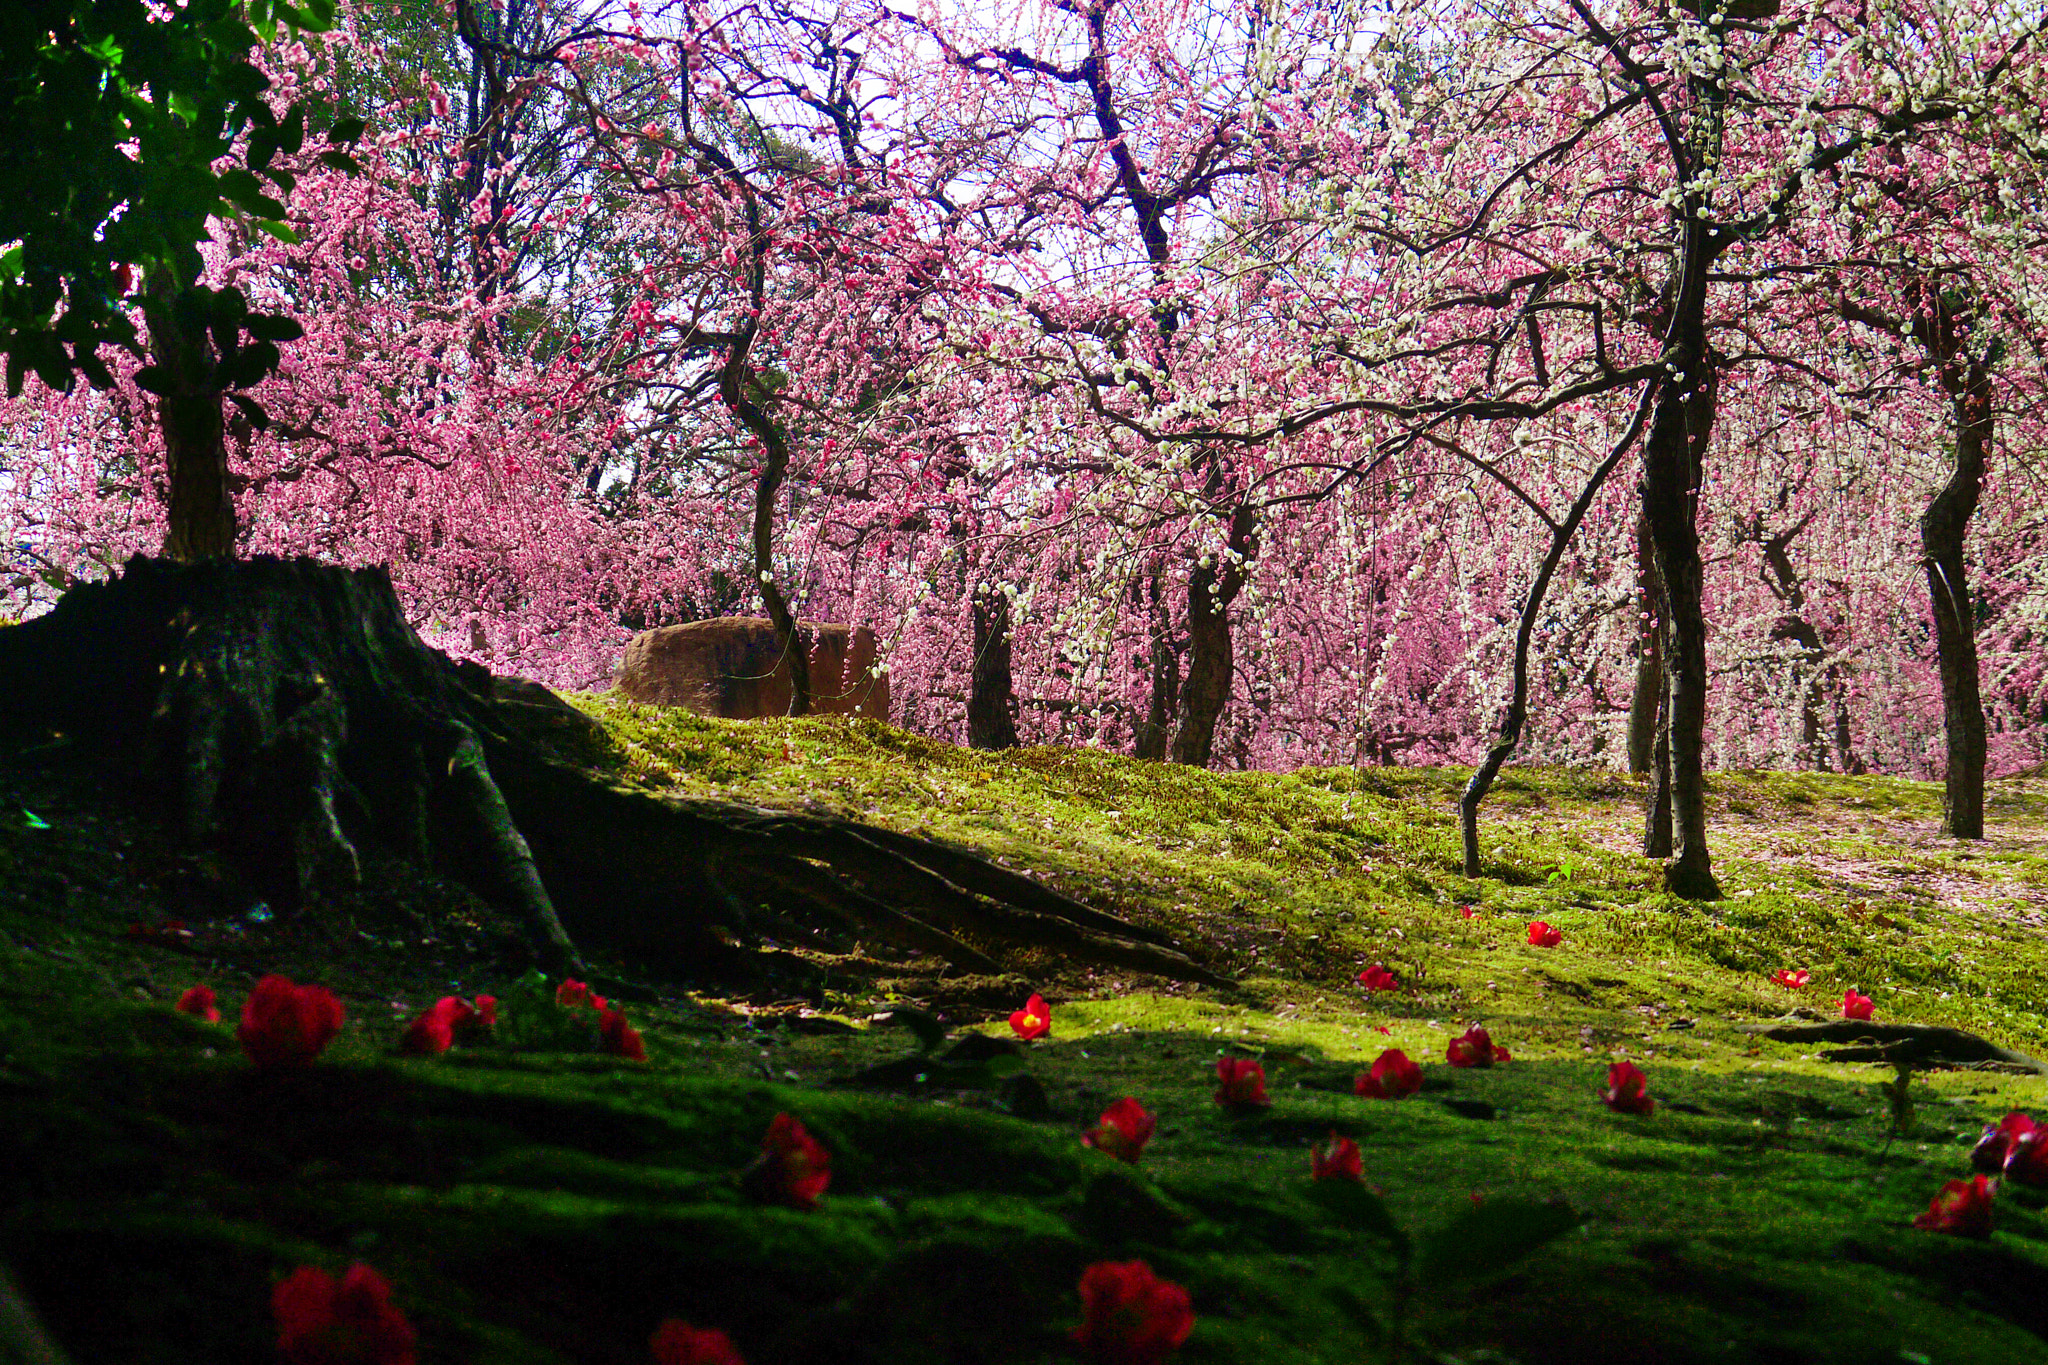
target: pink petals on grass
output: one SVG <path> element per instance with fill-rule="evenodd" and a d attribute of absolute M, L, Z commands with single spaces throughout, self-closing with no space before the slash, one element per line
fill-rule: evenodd
<path fill-rule="evenodd" d="M 1083 1357 L 1100 1365 L 1158 1365 L 1191 1335 L 1194 1320 L 1190 1298 L 1183 1286 L 1159 1279 L 1146 1262 L 1137 1260 L 1122 1263 L 1098 1262 L 1085 1268 L 1079 1284 L 1083 1323 L 1071 1334 Z"/>
<path fill-rule="evenodd" d="M 1871 1021 L 1874 1011 L 1874 1002 L 1872 997 L 1860 994 L 1852 987 L 1845 991 L 1842 1004 L 1842 1017 L 1849 1020 L 1862 1021 Z"/>
<path fill-rule="evenodd" d="M 215 991 L 204 985 L 196 985 L 182 993 L 175 1005 L 176 1011 L 196 1017 L 210 1023 L 219 1023 L 222 1017 L 217 1005 Z"/>
<path fill-rule="evenodd" d="M 274 1288 L 271 1305 L 279 1328 L 278 1348 L 289 1365 L 415 1365 L 415 1333 L 402 1313 L 390 1303 L 390 1286 L 369 1266 L 357 1262 L 337 1281 L 328 1272 L 312 1266 L 300 1267 Z"/>
<path fill-rule="evenodd" d="M 1647 1116 L 1655 1110 L 1655 1100 L 1647 1094 L 1647 1078 L 1640 1068 L 1629 1062 L 1616 1062 L 1609 1068 L 1606 1089 L 1599 1093 L 1602 1103 L 1615 1112 Z"/>
<path fill-rule="evenodd" d="M 1360 972 L 1354 980 L 1369 992 L 1388 992 L 1398 990 L 1400 986 L 1399 979 L 1382 964 L 1377 963 Z"/>
<path fill-rule="evenodd" d="M 1216 1102 L 1227 1109 L 1240 1112 L 1269 1107 L 1271 1102 L 1265 1091 L 1265 1074 L 1260 1062 L 1248 1058 L 1218 1057 L 1216 1069 L 1220 1085 L 1214 1096 Z"/>
<path fill-rule="evenodd" d="M 1156 1119 L 1133 1097 L 1124 1097 L 1110 1105 L 1101 1115 L 1097 1127 L 1084 1134 L 1082 1140 L 1085 1144 L 1125 1162 L 1135 1163 L 1156 1129 Z"/>
<path fill-rule="evenodd" d="M 1311 1150 L 1312 1177 L 1317 1181 L 1337 1179 L 1363 1183 L 1362 1155 L 1355 1141 L 1347 1137 L 1340 1137 L 1333 1129 L 1326 1144 L 1315 1145 Z"/>
<path fill-rule="evenodd" d="M 1022 1009 L 1011 1014 L 1009 1023 L 1017 1037 L 1025 1042 L 1049 1035 L 1051 1026 L 1049 1006 L 1040 994 L 1033 993 Z"/>
<path fill-rule="evenodd" d="M 777 1204 L 805 1211 L 813 1210 L 831 1180 L 831 1154 L 809 1134 L 800 1121 L 785 1112 L 775 1115 L 762 1141 L 761 1153 L 740 1179 L 742 1190 L 758 1203 Z"/>
<path fill-rule="evenodd" d="M 1527 933 L 1527 940 L 1530 945 L 1546 948 L 1553 948 L 1559 946 L 1563 940 L 1562 932 L 1544 921 L 1540 920 L 1529 923 Z"/>
<path fill-rule="evenodd" d="M 1390 1048 L 1383 1051 L 1373 1064 L 1369 1074 L 1359 1076 L 1354 1085 L 1354 1092 L 1357 1096 L 1380 1099 L 1399 1099 L 1416 1093 L 1422 1086 L 1421 1068 L 1400 1050 Z"/>
<path fill-rule="evenodd" d="M 1780 969 L 1772 974 L 1770 979 L 1775 983 L 1788 989 L 1796 990 L 1805 988 L 1810 979 L 1810 973 L 1806 968 L 1795 970 Z"/>
<path fill-rule="evenodd" d="M 272 975 L 262 978 L 245 1002 L 236 1036 L 254 1064 L 261 1069 L 307 1065 L 338 1035 L 345 1016 L 341 1001 L 323 986 L 299 986 L 283 976 Z"/>
<path fill-rule="evenodd" d="M 1511 1061 L 1512 1057 L 1508 1050 L 1493 1043 L 1488 1032 L 1482 1026 L 1475 1024 L 1447 1045 L 1446 1060 L 1451 1066 L 1459 1068 L 1488 1068 L 1498 1062 Z"/>
<path fill-rule="evenodd" d="M 1984 1175 L 1978 1174 L 1967 1181 L 1950 1179 L 1932 1200 L 1928 1210 L 1912 1220 L 1915 1228 L 1981 1240 L 1989 1238 L 1993 1230 L 1993 1191 Z"/>

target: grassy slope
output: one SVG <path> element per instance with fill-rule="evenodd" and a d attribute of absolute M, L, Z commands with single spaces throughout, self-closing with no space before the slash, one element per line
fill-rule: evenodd
<path fill-rule="evenodd" d="M 1656 894 L 1651 868 L 1627 853 L 1634 787 L 1602 773 L 1511 771 L 1484 817 L 1493 880 L 1456 876 L 1453 773 L 1416 770 L 1207 775 L 1078 750 L 975 755 L 860 721 L 718 723 L 588 699 L 639 781 L 771 802 L 813 801 L 982 847 L 1102 906 L 1170 928 L 1245 983 L 1229 997 L 1038 965 L 1056 1028 L 1029 1056 L 1057 1117 L 1030 1124 L 994 1113 L 984 1096 L 881 1097 L 822 1084 L 908 1046 L 892 1029 L 820 1034 L 761 1028 L 710 1000 L 636 1010 L 655 1060 L 644 1070 L 551 1053 L 390 1060 L 392 998 L 420 1006 L 454 980 L 298 951 L 349 992 L 354 1026 L 312 1075 L 270 1086 L 246 1075 L 223 1031 L 169 1016 L 161 1002 L 195 964 L 110 939 L 116 897 L 77 897 L 60 930 L 21 897 L 0 904 L 0 927 L 16 943 L 0 997 L 0 1091 L 27 1118 L 5 1129 L 0 1248 L 83 1360 L 136 1358 L 135 1341 L 177 1339 L 151 1359 L 267 1359 L 266 1285 L 296 1261 L 366 1258 L 390 1274 L 422 1331 L 425 1360 L 636 1360 L 655 1319 L 673 1313 L 732 1329 L 753 1362 L 1059 1360 L 1080 1265 L 1139 1254 L 1192 1289 L 1199 1321 L 1187 1361 L 1351 1361 L 1372 1351 L 1398 1300 L 1385 1247 L 1306 1203 L 1306 1144 L 1333 1129 L 1356 1137 L 1396 1219 L 1427 1234 L 1482 1197 L 1565 1198 L 1589 1221 L 1501 1279 L 1420 1285 L 1411 1314 L 1434 1352 L 1543 1361 L 2003 1360 L 2038 1356 L 2048 1327 L 2048 1221 L 2031 1193 L 2002 1197 L 1994 1242 L 1966 1244 L 1908 1228 L 1987 1118 L 2043 1105 L 2042 1081 L 1958 1072 L 1916 1080 L 1917 1132 L 1891 1141 L 1874 1070 L 1829 1064 L 1736 1030 L 1801 1004 L 1828 1014 L 1846 984 L 1876 996 L 1881 1017 L 1960 1024 L 2014 1047 L 2048 1053 L 2037 984 L 2048 979 L 2043 797 L 2038 788 L 2000 790 L 1992 841 L 1965 852 L 1930 838 L 1938 793 L 1922 784 L 1814 776 L 1718 775 L 1716 836 L 1728 901 L 1694 908 Z M 776 1109 L 797 1112 L 839 1154 L 835 1185 L 815 1216 L 743 1207 L 730 1180 Z M 1078 1147 L 1076 1132 L 1122 1093 L 1160 1114 L 1160 1134 L 1135 1173 Z M 1233 1120 L 1209 1100 L 1219 1046 L 1263 1054 L 1276 1100 L 1269 1115 Z M 1424 1061 L 1431 1088 L 1399 1105 L 1353 1099 L 1349 1079 L 1389 1043 Z M 1611 1115 L 1592 1099 L 1608 1060 L 1637 1059 L 1666 1107 L 1646 1121 Z M 1477 1018 L 1516 1053 L 1507 1067 L 1455 1073 L 1441 1063 L 1445 1041 Z M 41 876 L 57 839 L 0 822 L 0 855 Z M 1349 977 L 1380 960 L 1413 984 L 1401 996 L 1362 998 Z M 1796 997 L 1766 981 L 1777 966 L 1809 966 L 1814 983 Z M 1563 928 L 1562 948 L 1526 946 L 1533 917 Z M 879 1002 L 844 994 L 827 1007 L 857 1020 Z M 247 978 L 214 977 L 231 1006 Z"/>

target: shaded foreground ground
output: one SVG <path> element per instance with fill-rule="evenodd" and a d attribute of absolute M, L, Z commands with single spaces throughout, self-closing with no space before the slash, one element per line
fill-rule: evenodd
<path fill-rule="evenodd" d="M 1224 994 L 1012 957 L 1012 976 L 977 979 L 772 913 L 748 927 L 775 940 L 748 995 L 668 982 L 628 1008 L 652 1060 L 485 1045 L 419 1061 L 390 1055 L 403 1022 L 441 994 L 507 993 L 502 926 L 448 885 L 374 869 L 362 902 L 314 919 L 265 915 L 218 865 L 170 854 L 140 821 L 100 805 L 88 784 L 20 771 L 0 774 L 0 1253 L 77 1361 L 274 1360 L 268 1288 L 294 1265 L 367 1261 L 389 1277 L 430 1361 L 646 1361 L 646 1336 L 666 1316 L 727 1329 L 752 1362 L 1064 1361 L 1084 1264 L 1141 1257 L 1194 1295 L 1188 1362 L 1430 1359 L 1549 1361 L 2004 1361 L 2039 1358 L 2048 1329 L 2048 1200 L 2009 1190 L 1989 1244 L 1910 1228 L 1985 1123 L 2013 1108 L 2048 1110 L 2041 1079 L 1956 1071 L 1913 1078 L 1913 1130 L 1898 1136 L 1877 1068 L 1832 1064 L 1739 1030 L 1800 1008 L 1831 1017 L 1847 985 L 1875 996 L 1880 1019 L 1958 1025 L 2038 1056 L 2047 1053 L 2047 798 L 2038 782 L 1994 788 L 1991 840 L 1966 848 L 1936 840 L 1937 790 L 1883 779 L 1717 774 L 1715 835 L 1729 900 L 1698 908 L 1659 895 L 1653 868 L 1627 854 L 1636 788 L 1604 773 L 1510 771 L 1484 820 L 1491 880 L 1456 876 L 1455 773 L 1403 769 L 1219 776 L 1060 749 L 974 755 L 861 721 L 720 724 L 591 700 L 632 780 L 781 805 L 810 802 L 979 847 L 1100 907 L 1167 929 L 1242 986 Z M 319 1065 L 301 1076 L 254 1076 L 230 1033 L 169 1010 L 187 984 L 213 984 L 231 1018 L 255 976 L 273 970 L 335 987 L 350 1023 Z M 954 1028 L 996 1033 L 1034 985 L 1053 1002 L 1054 1032 L 1023 1057 L 1044 1104 L 1023 1085 L 917 1063 L 847 1085 L 861 1070 L 915 1054 L 911 1033 L 866 1022 L 896 1004 L 928 1004 Z M 745 1204 L 736 1183 L 772 1114 L 794 1112 L 834 1153 L 834 1183 L 814 1214 Z M 1333 1131 L 1355 1139 L 1395 1221 L 1439 1258 L 1404 1277 L 1386 1230 L 1311 1197 L 1307 1147 Z M 1563 1202 L 1584 1224 L 1504 1270 L 1443 1240 L 1475 1203 Z M 1159 1115 L 1159 1132 L 1135 1168 L 1081 1147 L 1078 1135 L 1123 1094 Z M 1425 1091 L 1397 1104 L 1354 1098 L 1351 1081 L 1387 1045 L 1424 1063 Z M 1211 1101 L 1222 1051 L 1261 1058 L 1274 1104 L 1247 1118 Z M 1647 1120 L 1610 1114 L 1594 1098 L 1608 1062 L 1624 1056 L 1645 1068 L 1661 1109 Z M 1444 1044 L 1477 1019 L 1515 1056 L 1490 1072 L 1444 1066 Z M 1368 998 L 1350 978 L 1380 961 L 1407 989 Z M 1524 927 L 1538 917 L 1564 930 L 1559 948 L 1528 947 Z M 1813 974 L 1799 993 L 1767 979 L 1797 966 Z M 127 934 L 177 917 L 193 936 Z"/>

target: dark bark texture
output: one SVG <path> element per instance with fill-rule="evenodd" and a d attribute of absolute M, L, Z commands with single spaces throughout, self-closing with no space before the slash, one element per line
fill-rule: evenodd
<path fill-rule="evenodd" d="M 1257 554 L 1256 511 L 1248 505 L 1234 511 L 1227 529 L 1227 555 L 1207 557 L 1190 573 L 1188 593 L 1188 671 L 1181 692 L 1182 714 L 1173 738 L 1171 757 L 1177 763 L 1207 768 L 1212 758 L 1215 731 L 1230 696 L 1234 679 L 1234 649 L 1229 611 L 1244 585 L 1251 559 Z"/>
<path fill-rule="evenodd" d="M 167 528 L 162 554 L 184 562 L 232 555 L 237 532 L 236 516 L 229 484 L 223 414 L 223 397 L 214 348 L 204 322 L 173 306 L 166 286 L 157 288 L 149 309 L 152 359 L 165 389 L 157 404 L 165 441 Z"/>
<path fill-rule="evenodd" d="M 189 565 L 137 558 L 117 580 L 72 590 L 50 614 L 0 633 L 0 753 L 32 763 L 71 753 L 112 768 L 191 845 L 218 850 L 283 904 L 316 905 L 353 887 L 368 850 L 444 870 L 521 921 L 535 959 L 553 972 L 579 967 L 578 947 L 609 950 L 649 972 L 743 971 L 731 941 L 764 916 L 824 919 L 975 971 L 996 971 L 1005 946 L 1047 947 L 1077 960 L 1219 985 L 1222 981 L 1158 934 L 1092 909 L 967 851 L 829 816 L 678 799 L 627 787 L 609 776 L 602 730 L 540 686 L 490 675 L 425 647 L 407 624 L 384 572 L 264 558 Z"/>
<path fill-rule="evenodd" d="M 1019 740 L 1015 722 L 1016 710 L 1012 670 L 1011 621 L 1008 597 L 995 585 L 982 584 L 972 599 L 973 651 L 967 718 L 969 747 L 985 750 L 1001 750 L 1017 747 Z"/>

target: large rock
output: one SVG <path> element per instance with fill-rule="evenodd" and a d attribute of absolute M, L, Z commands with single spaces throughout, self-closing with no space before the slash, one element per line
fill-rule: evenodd
<path fill-rule="evenodd" d="M 793 693 L 789 660 L 778 657 L 772 623 L 758 618 L 722 617 L 645 631 L 628 642 L 616 681 L 617 689 L 631 701 L 685 708 L 702 715 L 738 719 L 787 715 Z M 814 713 L 859 715 L 886 720 L 889 714 L 888 675 L 875 673 L 876 637 L 867 627 L 798 621 L 799 644 L 806 657 Z"/>

